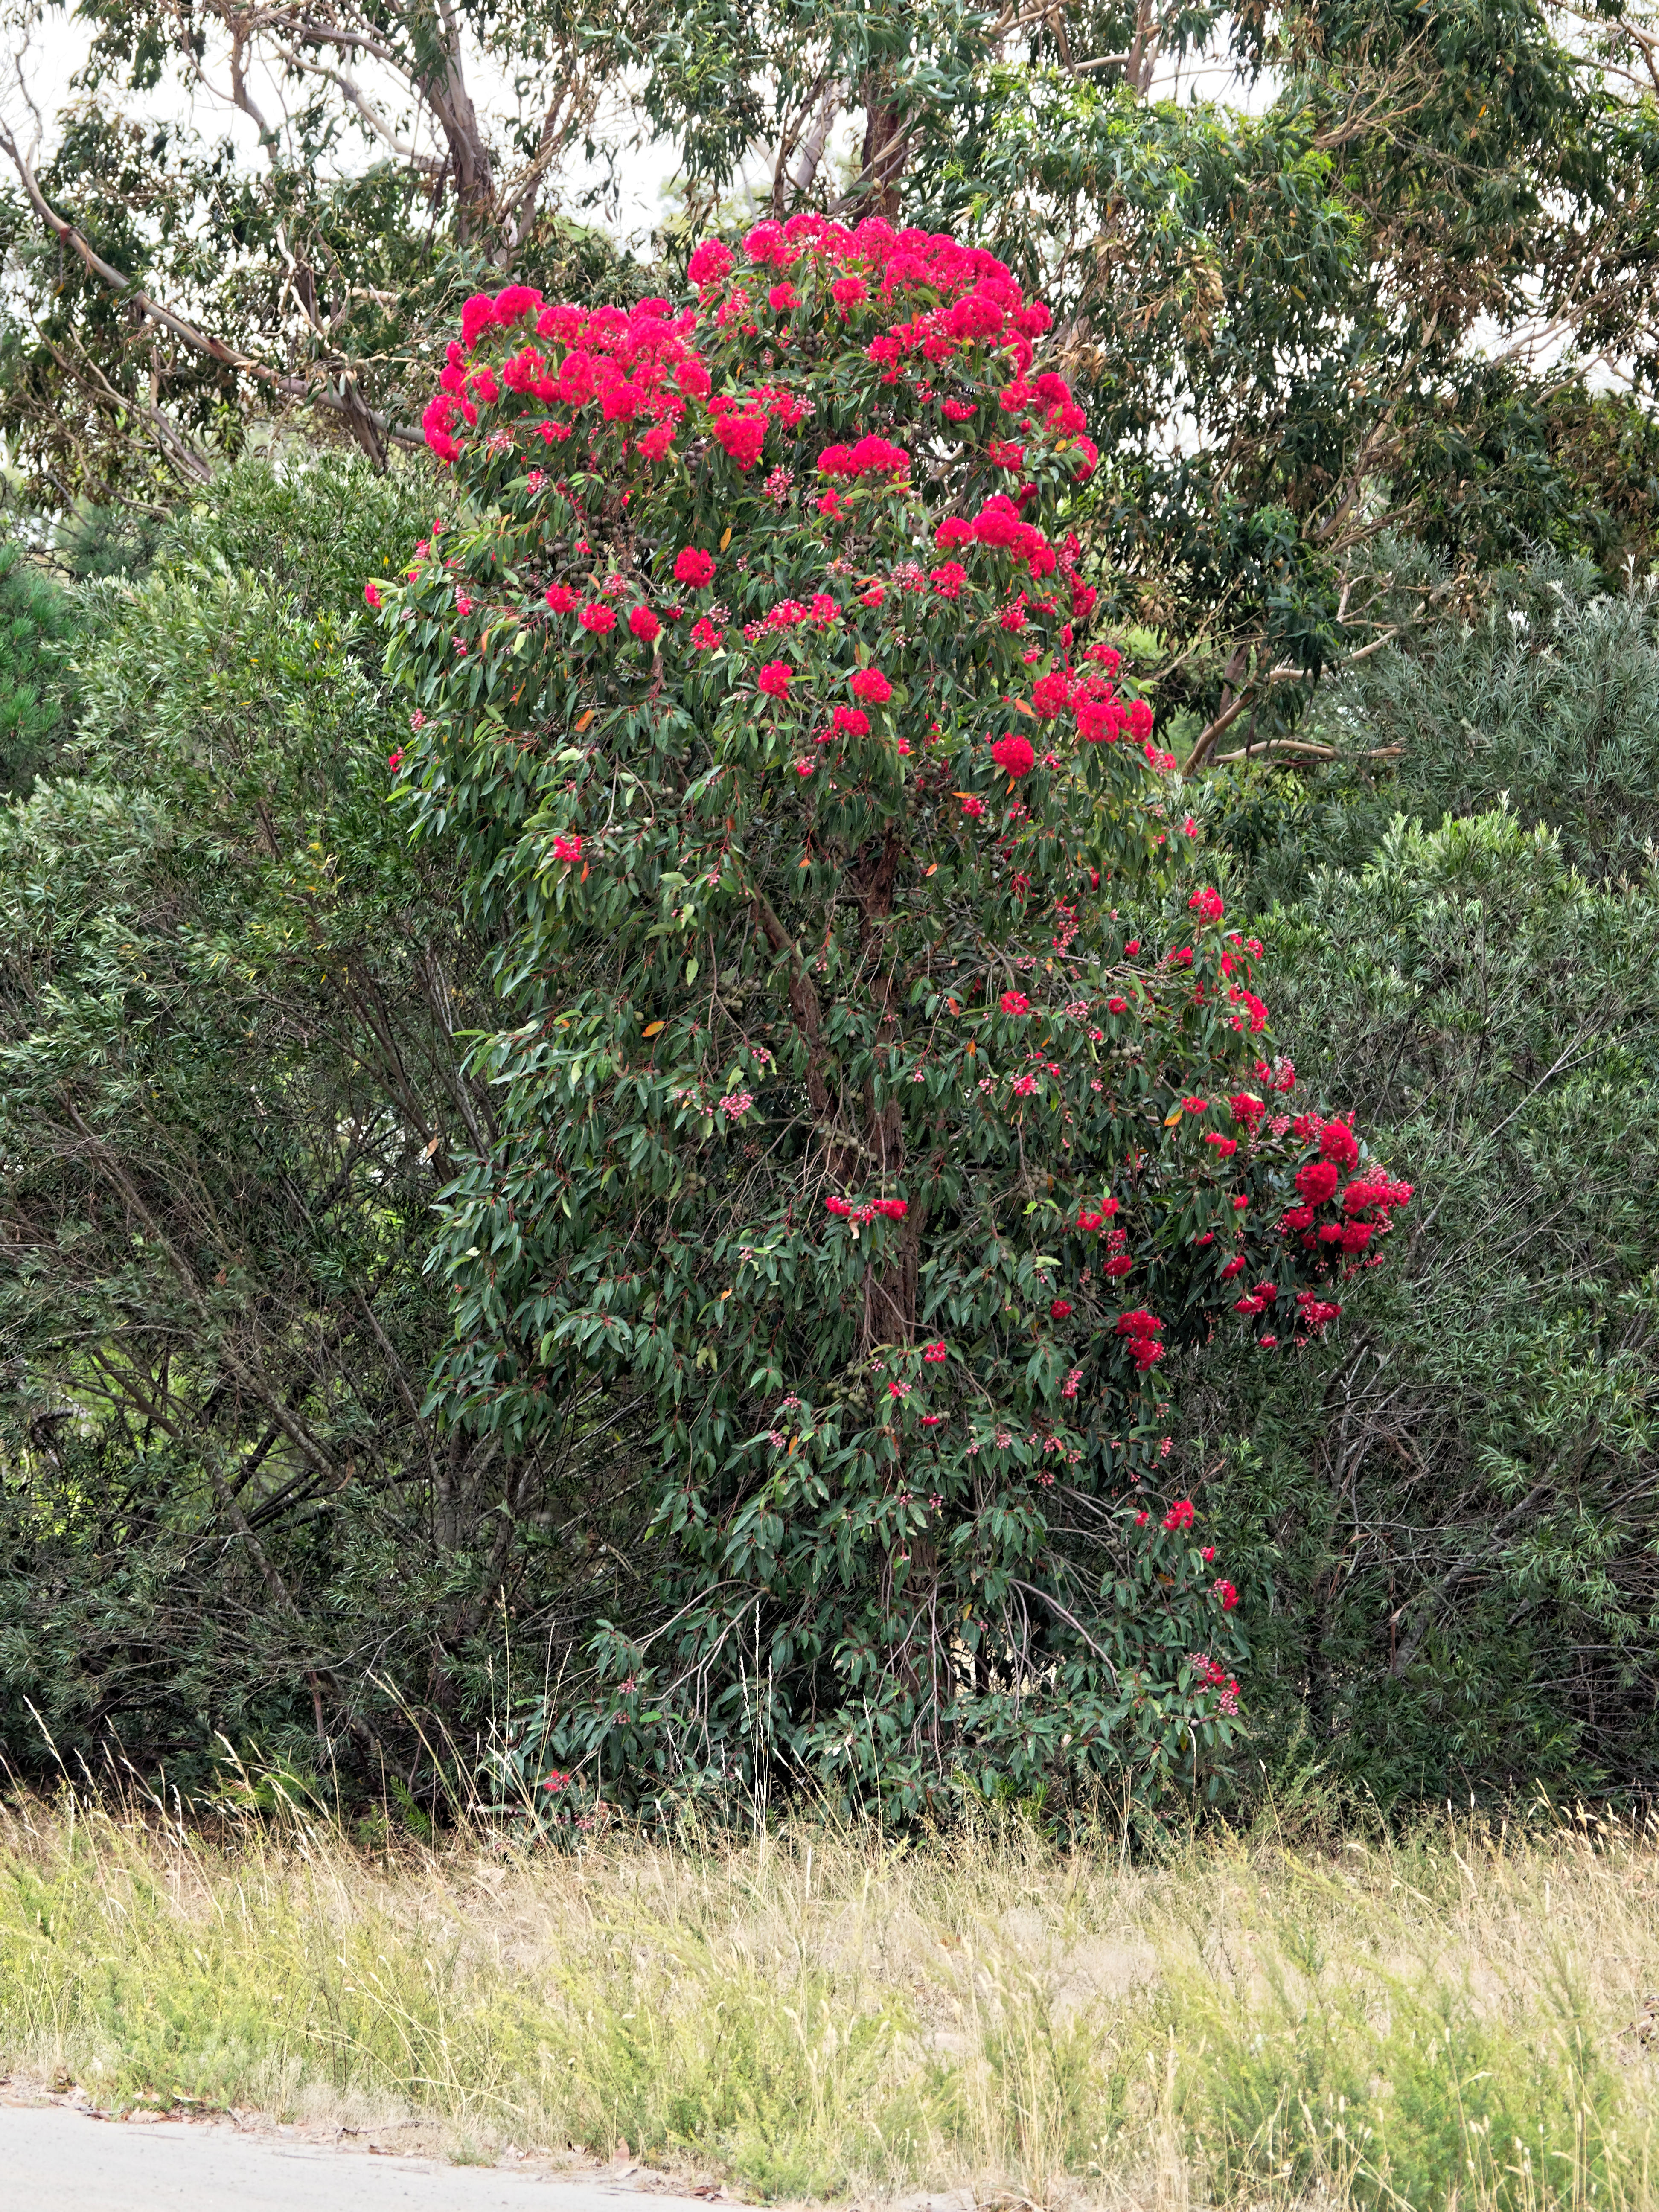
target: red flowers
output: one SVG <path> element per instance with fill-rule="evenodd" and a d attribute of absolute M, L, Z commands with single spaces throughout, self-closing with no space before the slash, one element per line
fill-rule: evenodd
<path fill-rule="evenodd" d="M 834 713 L 832 727 L 835 732 L 860 736 L 868 735 L 871 726 L 868 716 L 860 709 L 838 705 Z"/>
<path fill-rule="evenodd" d="M 1212 888 L 1206 886 L 1196 890 L 1188 902 L 1189 909 L 1198 912 L 1205 921 L 1218 922 L 1224 915 L 1224 905 L 1218 893 Z"/>
<path fill-rule="evenodd" d="M 580 835 L 562 833 L 555 836 L 552 842 L 552 850 L 555 859 L 566 863 L 574 863 L 581 859 L 582 842 Z"/>
<path fill-rule="evenodd" d="M 759 691 L 781 701 L 786 701 L 793 672 L 789 665 L 781 660 L 772 660 L 762 668 L 757 680 Z"/>
<path fill-rule="evenodd" d="M 733 265 L 733 257 L 728 247 L 719 240 L 710 239 L 701 243 L 692 254 L 688 265 L 688 276 L 692 283 L 699 287 L 720 283 L 729 274 Z"/>
<path fill-rule="evenodd" d="M 592 602 L 581 606 L 578 620 L 583 628 L 597 635 L 607 634 L 616 628 L 617 617 L 614 610 L 600 602 Z"/>
<path fill-rule="evenodd" d="M 1323 1159 L 1336 1162 L 1342 1170 L 1350 1170 L 1357 1164 L 1360 1150 L 1351 1127 L 1341 1121 L 1334 1120 L 1324 1124 L 1320 1132 L 1320 1148 Z"/>
<path fill-rule="evenodd" d="M 1232 1156 L 1237 1150 L 1237 1139 L 1217 1133 L 1207 1133 L 1205 1139 L 1206 1143 L 1214 1148 L 1218 1157 L 1226 1158 Z"/>
<path fill-rule="evenodd" d="M 869 667 L 854 670 L 850 680 L 850 687 L 854 696 L 875 705 L 884 704 L 891 696 L 892 686 L 886 676 L 878 669 Z"/>
<path fill-rule="evenodd" d="M 1030 1012 L 1030 999 L 1024 994 L 1012 990 L 1004 991 L 1000 997 L 1000 1006 L 1002 1012 L 1012 1016 L 1023 1016 Z"/>
<path fill-rule="evenodd" d="M 1218 1599 L 1224 1611 L 1230 1611 L 1235 1608 L 1238 1602 L 1238 1594 L 1234 1585 L 1226 1578 L 1219 1578 L 1212 1586 L 1212 1594 Z"/>
<path fill-rule="evenodd" d="M 1066 1299 L 1057 1297 L 1051 1302 L 1050 1310 L 1051 1318 L 1057 1320 L 1063 1320 L 1070 1316 L 1073 1310 L 1072 1305 Z"/>
<path fill-rule="evenodd" d="M 379 610 L 381 605 L 381 596 L 376 585 L 371 581 L 365 584 L 363 596 L 366 603 L 373 610 Z"/>
<path fill-rule="evenodd" d="M 941 1364 L 948 1358 L 947 1346 L 941 1340 L 929 1345 L 924 1348 L 923 1359 L 927 1364 Z"/>
<path fill-rule="evenodd" d="M 720 645 L 722 634 L 708 617 L 702 617 L 693 627 L 690 635 L 692 644 L 699 651 L 713 650 Z"/>
<path fill-rule="evenodd" d="M 648 644 L 659 635 L 661 627 L 659 619 L 651 609 L 641 603 L 633 608 L 629 617 L 629 625 L 633 635 Z"/>
<path fill-rule="evenodd" d="M 580 603 L 577 592 L 562 584 L 556 583 L 549 586 L 545 593 L 545 601 L 550 611 L 559 614 L 568 614 L 574 610 Z"/>
<path fill-rule="evenodd" d="M 865 474 L 908 473 L 909 458 L 904 449 L 889 441 L 875 435 L 866 435 L 851 447 L 835 444 L 823 450 L 817 462 L 818 471 L 828 476 L 854 477 Z"/>
<path fill-rule="evenodd" d="M 1231 1096 L 1228 1103 L 1234 1120 L 1249 1130 L 1253 1130 L 1265 1111 L 1265 1102 L 1254 1093 L 1243 1092 Z"/>
<path fill-rule="evenodd" d="M 1296 1188 L 1306 1203 L 1316 1206 L 1328 1202 L 1334 1194 L 1340 1178 L 1340 1171 L 1334 1161 L 1322 1160 L 1308 1163 L 1298 1170 L 1295 1178 Z"/>
<path fill-rule="evenodd" d="M 1015 781 L 1029 773 L 1035 764 L 1036 755 L 1029 740 L 1016 733 L 1008 733 L 990 746 L 991 758 Z"/>
<path fill-rule="evenodd" d="M 908 1202 L 902 1199 L 884 1198 L 873 1200 L 875 1212 L 890 1219 L 901 1219 L 905 1218 L 908 1209 Z"/>
<path fill-rule="evenodd" d="M 1038 679 L 1033 688 L 1033 703 L 1039 715 L 1050 717 L 1061 712 L 1070 702 L 1071 694 L 1070 679 L 1064 670 L 1057 670 Z"/>
<path fill-rule="evenodd" d="M 1143 1374 L 1165 1356 L 1166 1347 L 1159 1340 L 1164 1326 L 1162 1320 L 1145 1309 L 1127 1311 L 1120 1316 L 1115 1326 L 1115 1333 L 1127 1340 L 1127 1346 L 1137 1371 Z"/>
<path fill-rule="evenodd" d="M 1195 1507 L 1191 1500 L 1180 1499 L 1173 1502 L 1163 1520 L 1162 1525 L 1166 1532 L 1177 1533 L 1183 1531 L 1192 1525 L 1195 1516 Z"/>
<path fill-rule="evenodd" d="M 749 472 L 761 455 L 769 420 L 765 414 L 743 415 L 729 410 L 717 416 L 713 425 L 716 439 L 742 472 Z"/>
<path fill-rule="evenodd" d="M 676 558 L 673 572 L 676 581 L 694 587 L 704 586 L 713 580 L 715 566 L 714 556 L 702 549 L 688 546 L 680 550 Z"/>

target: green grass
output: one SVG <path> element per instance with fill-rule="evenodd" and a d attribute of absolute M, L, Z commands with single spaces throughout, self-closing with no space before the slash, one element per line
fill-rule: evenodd
<path fill-rule="evenodd" d="M 63 2068 L 104 2104 L 189 2101 L 372 2124 L 419 2118 L 470 2157 L 512 2142 L 633 2154 L 719 2175 L 757 2197 L 836 2197 L 961 2186 L 1048 2203 L 1365 2206 L 1383 2212 L 1651 2206 L 1653 2063 L 1634 2023 L 1659 1979 L 1659 1847 L 1616 1826 L 1520 1841 L 1449 1826 L 1401 1843 L 1302 1855 L 1267 1838 L 1200 1845 L 1152 1868 L 1102 1855 L 1057 1856 L 1018 1826 L 908 1851 L 815 1830 L 702 1851 L 611 1841 L 583 1856 L 520 1857 L 477 1835 L 444 1849 L 366 1853 L 326 1826 L 248 1825 L 217 1835 L 24 1803 L 0 1819 L 0 2062 L 46 2074 Z"/>

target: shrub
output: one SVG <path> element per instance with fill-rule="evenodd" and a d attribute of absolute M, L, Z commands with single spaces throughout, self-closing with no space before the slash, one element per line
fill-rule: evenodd
<path fill-rule="evenodd" d="M 1659 918 L 1651 883 L 1598 889 L 1565 866 L 1556 837 L 1502 811 L 1429 830 L 1397 823 L 1364 872 L 1329 872 L 1271 923 L 1286 1038 L 1313 1079 L 1365 1095 L 1386 1141 L 1413 1158 L 1424 1225 L 1348 1307 L 1343 1342 L 1312 1348 L 1298 1374 L 1240 1363 L 1223 1343 L 1202 1363 L 1184 1409 L 1218 1485 L 1245 1589 L 1271 1583 L 1277 1597 L 1254 1655 L 1255 1714 L 1266 1738 L 1304 1733 L 1298 1756 L 1381 1802 L 1646 1788 L 1656 1751 L 1656 1414 L 1659 1414 L 1659 996 L 1651 957 Z"/>
<path fill-rule="evenodd" d="M 1087 637 L 1093 597 L 1067 518 L 1096 459 L 1065 382 L 1032 357 L 1049 319 L 989 257 L 924 234 L 800 218 L 694 254 L 695 305 L 583 312 L 517 288 L 471 302 L 426 425 L 456 478 L 447 518 L 382 599 L 419 728 L 397 772 L 418 829 L 460 839 L 516 1019 L 479 1048 L 503 1125 L 447 1194 L 441 1243 L 456 1328 L 436 1388 L 452 1417 L 511 1442 L 559 1432 L 595 1377 L 648 1425 L 649 1530 L 633 1620 L 601 1626 L 586 1691 L 567 1687 L 521 1739 L 521 1776 L 551 1755 L 562 1804 L 599 1788 L 637 1799 L 799 1774 L 897 1814 L 1107 1773 L 1194 1784 L 1226 1751 L 1243 1647 L 1224 1561 L 1164 1483 L 1161 1364 L 1239 1303 L 1267 1348 L 1315 1334 L 1340 1310 L 1332 1290 L 1409 1193 L 1373 1169 L 1347 1123 L 1279 1108 L 1294 1074 L 1264 1060 L 1257 955 L 1188 869 L 1171 769 L 1111 646 Z M 1162 917 L 1139 932 L 1122 916 L 1137 898 Z"/>

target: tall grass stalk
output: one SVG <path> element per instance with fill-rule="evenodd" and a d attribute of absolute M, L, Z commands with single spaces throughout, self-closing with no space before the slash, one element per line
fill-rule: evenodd
<path fill-rule="evenodd" d="M 68 1801 L 0 1812 L 0 2062 L 71 2076 L 105 2105 L 190 2101 L 377 2124 L 418 2116 L 465 2142 L 614 2150 L 722 2175 L 757 2197 L 846 2196 L 963 2186 L 1032 2203 L 1370 2207 L 1380 2212 L 1538 2212 L 1656 2206 L 1647 2007 L 1659 1984 L 1659 1842 L 1643 1832 L 1583 1822 L 1525 1835 L 1464 1825 L 1304 1853 L 1269 1835 L 1194 1844 L 1147 1867 L 1107 1850 L 1060 1855 L 1015 1823 L 921 1849 L 805 1827 L 703 1849 L 610 1839 L 581 1855 L 521 1856 L 485 1836 L 370 1850 L 295 1813 L 202 1831 Z"/>

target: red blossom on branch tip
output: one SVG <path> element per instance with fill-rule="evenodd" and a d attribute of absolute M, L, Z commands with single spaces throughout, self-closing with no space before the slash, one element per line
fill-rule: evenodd
<path fill-rule="evenodd" d="M 1034 767 L 1036 760 L 1034 749 L 1027 739 L 1016 733 L 1009 733 L 994 742 L 990 748 L 991 757 L 1013 781 L 1022 778 Z"/>
<path fill-rule="evenodd" d="M 923 1356 L 924 1361 L 929 1364 L 938 1364 L 945 1362 L 948 1357 L 947 1346 L 942 1340 L 924 1346 Z"/>
<path fill-rule="evenodd" d="M 674 565 L 673 574 L 676 581 L 694 587 L 700 587 L 712 581 L 715 567 L 714 557 L 704 550 L 687 545 L 678 553 Z"/>
<path fill-rule="evenodd" d="M 999 1002 L 1002 1012 L 1012 1016 L 1024 1016 L 1030 1012 L 1030 1005 L 1028 997 L 1024 994 L 1012 990 L 1004 991 Z"/>
<path fill-rule="evenodd" d="M 1180 1533 L 1191 1526 L 1195 1516 L 1195 1507 L 1191 1500 L 1179 1499 L 1173 1502 L 1164 1517 L 1162 1526 L 1167 1533 Z"/>
<path fill-rule="evenodd" d="M 1062 1297 L 1057 1297 L 1051 1303 L 1050 1310 L 1051 1318 L 1057 1320 L 1063 1320 L 1070 1316 L 1073 1310 L 1072 1304 Z"/>
<path fill-rule="evenodd" d="M 687 272 L 690 282 L 700 288 L 722 282 L 734 266 L 734 258 L 728 247 L 720 240 L 711 239 L 702 242 L 690 256 Z"/>
<path fill-rule="evenodd" d="M 363 594 L 367 605 L 373 610 L 379 610 L 382 604 L 381 598 L 378 586 L 372 581 L 365 584 Z"/>
<path fill-rule="evenodd" d="M 404 756 L 401 747 L 388 756 L 388 767 L 395 774 L 399 769 Z"/>
<path fill-rule="evenodd" d="M 885 703 L 891 696 L 892 686 L 886 676 L 880 671 L 872 666 L 854 671 L 850 681 L 850 687 L 855 697 L 878 705 Z"/>
<path fill-rule="evenodd" d="M 757 680 L 760 692 L 781 701 L 787 699 L 793 672 L 788 664 L 781 660 L 772 660 L 762 668 Z"/>
<path fill-rule="evenodd" d="M 1204 919 L 1214 922 L 1218 922 L 1224 915 L 1224 905 L 1218 893 L 1212 887 L 1201 887 L 1194 892 L 1188 902 L 1189 909 L 1198 912 Z"/>
<path fill-rule="evenodd" d="M 592 602 L 581 607 L 579 617 L 580 625 L 591 632 L 599 635 L 606 634 L 616 629 L 617 617 L 613 609 L 598 602 Z"/>
<path fill-rule="evenodd" d="M 1226 1578 L 1219 1578 L 1212 1585 L 1212 1594 L 1218 1599 L 1224 1611 L 1230 1611 L 1235 1608 L 1238 1602 L 1238 1595 L 1234 1585 Z"/>
<path fill-rule="evenodd" d="M 545 593 L 545 603 L 552 611 L 561 614 L 567 614 L 575 610 L 579 604 L 579 595 L 568 586 L 561 583 L 555 583 L 548 587 Z"/>
<path fill-rule="evenodd" d="M 651 609 L 641 604 L 635 606 L 629 616 L 629 625 L 633 635 L 648 644 L 659 635 L 661 627 L 659 619 Z"/>
<path fill-rule="evenodd" d="M 887 1218 L 900 1219 L 905 1218 L 908 1209 L 908 1202 L 902 1199 L 884 1198 L 873 1201 L 875 1212 Z"/>
<path fill-rule="evenodd" d="M 555 836 L 552 841 L 552 851 L 555 858 L 562 862 L 573 863 L 580 860 L 582 852 L 582 841 L 580 835 L 562 833 Z"/>

